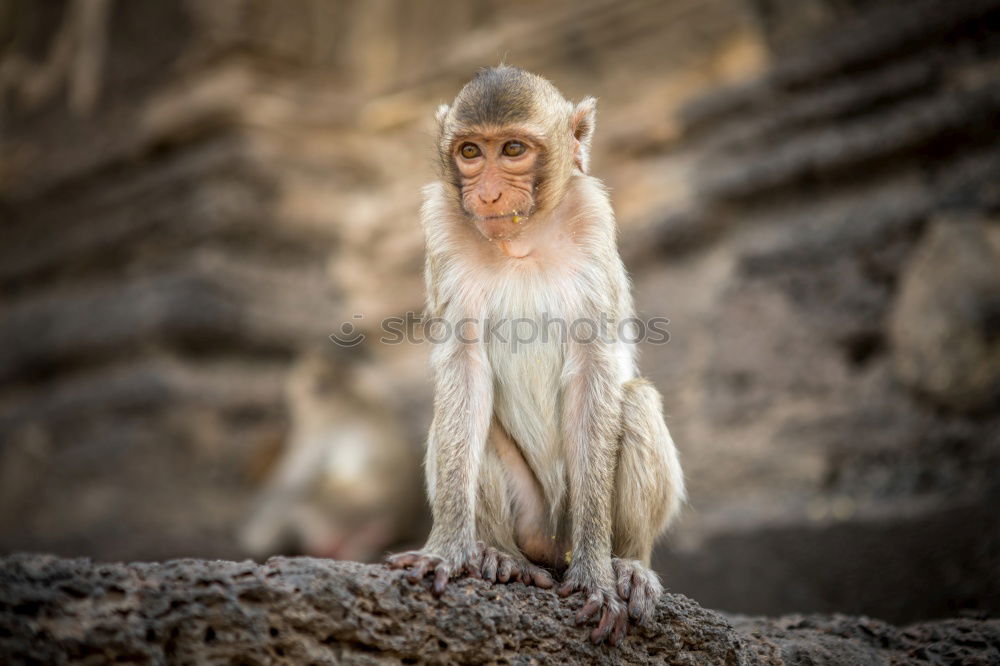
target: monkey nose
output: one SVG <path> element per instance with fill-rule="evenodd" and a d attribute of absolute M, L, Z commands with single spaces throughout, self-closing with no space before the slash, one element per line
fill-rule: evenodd
<path fill-rule="evenodd" d="M 486 192 L 480 191 L 479 196 L 480 200 L 485 204 L 492 204 L 496 202 L 500 199 L 502 195 L 502 191 L 490 192 Z"/>

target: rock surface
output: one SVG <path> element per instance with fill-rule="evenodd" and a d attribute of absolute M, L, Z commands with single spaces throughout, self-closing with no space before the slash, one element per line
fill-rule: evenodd
<path fill-rule="evenodd" d="M 428 585 L 413 585 L 383 566 L 302 558 L 273 558 L 266 563 L 184 560 L 153 564 L 104 564 L 39 555 L 16 555 L 0 558 L 0 658 L 6 663 L 309 663 L 535 663 L 539 661 L 615 663 L 664 663 L 696 666 L 770 664 L 875 664 L 925 662 L 941 664 L 993 664 L 1000 660 L 1000 620 L 950 620 L 900 629 L 879 621 L 841 616 L 729 620 L 681 595 L 668 594 L 660 601 L 654 626 L 634 630 L 619 649 L 591 646 L 571 619 L 580 599 L 560 600 L 553 593 L 516 584 L 497 586 L 474 580 L 456 581 L 440 600 L 431 596 Z"/>
<path fill-rule="evenodd" d="M 1000 216 L 1000 0 L 556 0 L 547 3 L 440 0 L 438 12 L 408 1 L 263 0 L 119 2 L 7 0 L 0 10 L 0 552 L 36 551 L 119 560 L 247 557 L 235 537 L 272 460 L 315 432 L 295 422 L 311 401 L 330 405 L 311 420 L 325 425 L 356 398 L 369 400 L 353 415 L 399 427 L 416 450 L 431 416 L 427 345 L 378 344 L 378 320 L 422 307 L 419 190 L 431 175 L 432 114 L 479 66 L 505 59 L 549 76 L 568 96 L 600 98 L 592 171 L 610 186 L 640 313 L 670 318 L 670 343 L 643 347 L 639 366 L 661 391 L 688 480 L 691 505 L 653 561 L 670 586 L 714 608 L 755 615 L 801 612 L 866 614 L 901 623 L 1000 607 L 1000 412 L 990 387 L 996 375 L 997 303 L 980 242 L 961 242 L 964 220 L 984 230 Z M 371 377 L 335 383 L 302 400 L 287 397 L 297 365 L 345 322 L 364 328 L 370 339 L 338 360 L 346 376 Z M 21 77 L 69 49 L 99 42 L 107 38 L 96 97 L 63 91 L 68 73 Z M 106 6 L 105 30 L 65 45 L 67 7 Z M 325 516 L 345 504 L 343 496 L 307 489 Z M 400 456 L 398 472 L 419 483 L 421 469 Z M 377 477 L 361 472 L 351 481 L 369 489 Z M 922 285 L 917 276 L 927 264 L 938 273 Z"/>
<path fill-rule="evenodd" d="M 915 390 L 928 396 L 947 408 L 972 412 L 994 407 L 1000 395 L 1000 248 L 1000 225 L 994 223 L 957 222 L 938 224 L 931 229 L 904 272 L 900 296 L 891 318 L 890 329 L 893 338 L 894 362 L 898 376 Z"/>

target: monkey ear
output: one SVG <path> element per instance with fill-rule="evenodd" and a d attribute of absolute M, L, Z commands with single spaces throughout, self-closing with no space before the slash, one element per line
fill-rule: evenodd
<path fill-rule="evenodd" d="M 442 125 L 445 118 L 450 108 L 448 104 L 442 104 L 437 107 L 435 114 L 435 119 L 439 126 Z"/>
<path fill-rule="evenodd" d="M 591 141 L 596 124 L 596 97 L 586 97 L 575 106 L 571 118 L 571 127 L 575 140 L 575 162 L 582 172 L 586 174 L 589 168 L 589 162 Z"/>

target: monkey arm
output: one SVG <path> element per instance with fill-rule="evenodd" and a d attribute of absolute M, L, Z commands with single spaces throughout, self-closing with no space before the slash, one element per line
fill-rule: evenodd
<path fill-rule="evenodd" d="M 442 594 L 449 578 L 468 573 L 479 578 L 482 555 L 476 536 L 476 503 L 480 469 L 493 410 L 493 378 L 479 333 L 466 329 L 462 338 L 473 342 L 466 342 L 453 335 L 435 347 L 432 358 L 435 374 L 435 395 L 434 418 L 429 434 L 426 461 L 428 492 L 432 508 L 433 526 L 425 546 L 420 550 L 390 556 L 387 561 L 395 568 L 408 568 L 410 581 L 421 580 L 427 572 L 434 575 L 434 593 Z"/>
<path fill-rule="evenodd" d="M 476 542 L 475 513 L 479 472 L 493 409 L 492 374 L 481 341 L 465 343 L 451 338 L 434 349 L 435 385 L 434 417 L 429 437 L 427 456 L 428 488 L 433 514 L 433 528 L 426 548 L 449 558 L 460 558 L 472 550 Z"/>
<path fill-rule="evenodd" d="M 572 568 L 585 568 L 597 578 L 607 574 L 607 579 L 593 582 L 609 582 L 611 574 L 611 511 L 616 459 L 616 443 L 619 436 L 621 389 L 610 346 L 599 341 L 584 343 L 570 341 L 567 351 L 567 368 L 564 374 L 562 410 L 563 435 L 568 464 L 570 511 L 572 523 Z"/>

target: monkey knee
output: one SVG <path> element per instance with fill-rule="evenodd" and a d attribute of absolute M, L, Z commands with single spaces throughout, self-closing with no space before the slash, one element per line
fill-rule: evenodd
<path fill-rule="evenodd" d="M 622 437 L 618 468 L 618 511 L 620 519 L 635 525 L 641 532 L 643 524 L 654 531 L 654 536 L 663 530 L 676 515 L 685 497 L 684 483 L 676 448 L 663 418 L 661 398 L 653 385 L 645 379 L 637 378 L 626 383 L 624 387 Z"/>

